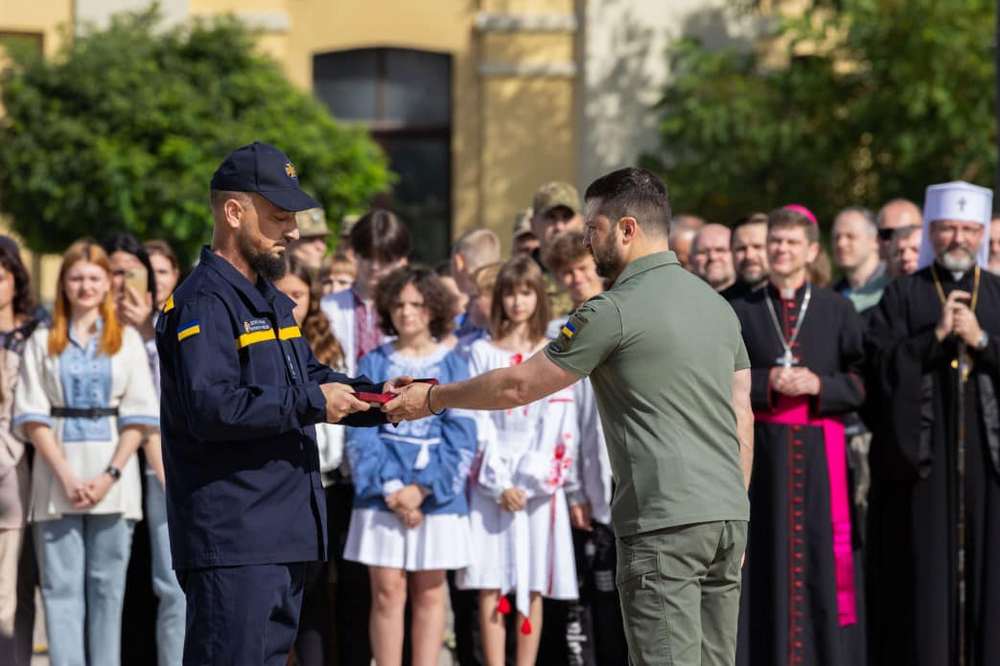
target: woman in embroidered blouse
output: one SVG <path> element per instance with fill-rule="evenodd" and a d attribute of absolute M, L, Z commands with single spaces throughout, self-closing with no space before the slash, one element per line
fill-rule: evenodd
<path fill-rule="evenodd" d="M 106 253 L 97 244 L 84 239 L 73 244 L 63 255 L 52 325 L 37 329 L 28 341 L 16 391 L 13 422 L 15 433 L 27 438 L 36 448 L 29 520 L 33 523 L 52 665 L 92 663 L 113 666 L 120 663 L 120 628 L 125 578 L 134 523 L 142 517 L 139 469 L 135 454 L 146 428 L 158 425 L 158 405 L 141 337 L 134 329 L 120 325 L 111 291 L 111 267 Z"/>
<path fill-rule="evenodd" d="M 391 426 L 375 428 L 348 428 L 347 450 L 355 485 L 355 499 L 344 558 L 369 565 L 372 599 L 369 630 L 375 662 L 381 666 L 402 664 L 404 610 L 408 586 L 412 612 L 412 664 L 427 666 L 437 665 L 445 627 L 446 572 L 469 564 L 469 538 L 465 489 L 476 444 L 475 425 L 470 415 L 451 409 L 439 415 Z M 374 377 L 402 376 L 433 377 L 445 383 L 467 378 L 465 363 L 442 343 L 452 325 L 450 296 L 435 274 L 424 268 L 400 268 L 381 281 L 376 292 L 376 304 L 384 334 L 398 336 L 394 342 L 385 343 L 362 358 L 358 370 Z"/>
<path fill-rule="evenodd" d="M 15 637 L 16 632 L 31 632 L 31 625 L 24 626 L 23 614 L 33 619 L 34 597 L 24 598 L 22 579 L 34 577 L 34 566 L 19 568 L 27 514 L 30 471 L 24 443 L 10 431 L 16 384 L 25 343 L 38 324 L 28 274 L 21 260 L 19 248 L 9 237 L 0 236 L 0 655 L 11 655 L 15 663 L 30 658 L 30 654 L 24 654 L 24 637 Z M 34 583 L 27 586 L 33 593 Z M 25 614 L 25 606 L 32 611 Z M 23 598 L 18 598 L 19 588 Z"/>

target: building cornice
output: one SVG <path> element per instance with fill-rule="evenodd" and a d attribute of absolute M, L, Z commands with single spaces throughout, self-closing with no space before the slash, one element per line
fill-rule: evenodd
<path fill-rule="evenodd" d="M 572 62 L 534 62 L 529 61 L 516 63 L 496 62 L 484 62 L 479 65 L 479 72 L 481 76 L 488 77 L 538 77 L 571 78 L 575 77 L 577 72 L 576 64 Z"/>
<path fill-rule="evenodd" d="M 477 13 L 474 19 L 474 26 L 480 32 L 533 32 L 556 33 L 572 33 L 576 32 L 578 25 L 574 14 L 548 13 L 516 13 L 483 11 Z"/>

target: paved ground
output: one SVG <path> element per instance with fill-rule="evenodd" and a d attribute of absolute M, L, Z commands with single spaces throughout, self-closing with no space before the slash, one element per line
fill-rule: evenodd
<path fill-rule="evenodd" d="M 36 648 L 47 645 L 47 640 L 45 632 L 44 615 L 41 602 L 41 598 L 36 593 L 36 617 L 35 636 L 34 643 Z M 32 657 L 31 666 L 49 666 L 49 660 L 47 654 L 37 654 Z M 450 653 L 447 649 L 443 649 L 439 661 L 439 666 L 454 666 L 455 662 L 452 658 Z M 450 608 L 448 622 L 450 628 L 452 622 L 452 618 Z"/>

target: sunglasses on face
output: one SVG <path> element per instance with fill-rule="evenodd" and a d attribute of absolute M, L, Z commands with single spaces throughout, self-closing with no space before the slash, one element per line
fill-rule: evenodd
<path fill-rule="evenodd" d="M 883 241 L 889 241 L 893 239 L 897 232 L 919 229 L 921 225 L 910 225 L 910 226 L 894 228 L 882 228 L 878 230 L 878 238 Z"/>

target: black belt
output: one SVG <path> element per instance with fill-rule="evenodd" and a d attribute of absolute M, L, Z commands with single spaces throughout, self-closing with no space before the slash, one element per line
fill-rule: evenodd
<path fill-rule="evenodd" d="M 118 416 L 118 408 L 82 408 L 60 407 L 51 407 L 50 411 L 50 415 L 54 417 L 67 418 L 76 418 L 95 419 L 103 417 Z"/>

